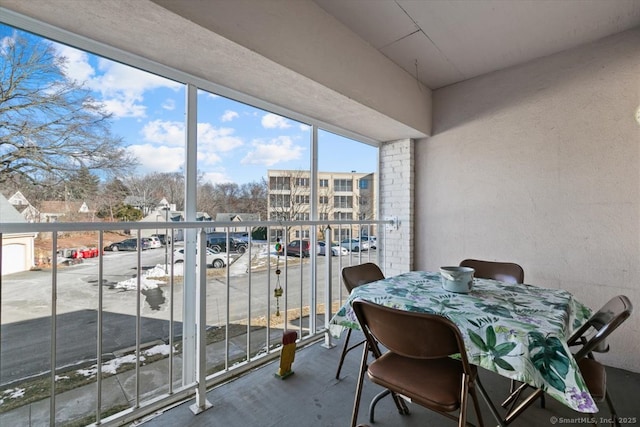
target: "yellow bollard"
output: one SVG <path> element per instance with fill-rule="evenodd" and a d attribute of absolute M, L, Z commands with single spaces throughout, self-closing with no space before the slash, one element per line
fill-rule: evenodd
<path fill-rule="evenodd" d="M 285 331 L 283 334 L 281 354 L 280 361 L 280 367 L 278 372 L 274 375 L 282 379 L 284 379 L 294 373 L 291 369 L 295 356 L 297 333 L 296 331 Z"/>

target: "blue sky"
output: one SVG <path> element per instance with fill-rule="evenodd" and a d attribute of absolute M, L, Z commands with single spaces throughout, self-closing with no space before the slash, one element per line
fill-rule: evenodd
<path fill-rule="evenodd" d="M 95 98 L 103 103 L 106 110 L 113 114 L 113 133 L 123 138 L 126 147 L 141 162 L 137 174 L 156 172 L 179 172 L 184 163 L 184 140 L 185 88 L 182 84 L 54 42 L 56 53 L 68 59 L 66 75 L 91 89 Z M 310 127 L 290 119 L 201 90 L 198 96 L 198 170 L 210 183 L 235 182 L 240 184 L 259 180 L 266 176 L 267 169 L 310 169 Z M 377 149 L 321 130 L 319 134 L 319 170 L 335 172 L 376 172 Z M 0 24 L 0 40 L 14 36 L 14 29 Z M 23 36 L 34 37 L 22 32 Z"/>

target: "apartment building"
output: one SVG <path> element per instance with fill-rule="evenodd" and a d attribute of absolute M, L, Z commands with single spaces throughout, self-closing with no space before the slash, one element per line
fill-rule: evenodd
<path fill-rule="evenodd" d="M 298 170 L 268 170 L 268 210 L 269 220 L 296 221 L 320 220 L 325 221 L 372 220 L 376 218 L 377 214 L 376 205 L 376 177 L 374 173 L 341 172 L 319 172 L 318 177 L 316 202 L 317 210 L 317 218 L 313 217 L 312 210 L 310 172 Z M 332 240 L 338 241 L 351 236 L 356 237 L 360 235 L 375 235 L 375 227 L 364 228 L 344 226 L 334 226 L 332 230 Z M 305 238 L 310 238 L 310 231 L 308 227 L 292 227 L 289 231 L 288 239 Z M 318 230 L 318 237 L 323 239 L 322 230 Z M 280 232 L 278 237 L 282 237 L 284 232 Z"/>

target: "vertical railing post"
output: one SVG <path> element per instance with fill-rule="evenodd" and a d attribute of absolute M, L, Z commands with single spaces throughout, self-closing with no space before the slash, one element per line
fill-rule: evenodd
<path fill-rule="evenodd" d="M 103 289 L 104 267 L 103 251 L 104 243 L 104 231 L 99 231 L 98 247 L 99 251 L 98 260 L 98 301 L 97 324 L 97 334 L 96 363 L 97 367 L 96 380 L 97 391 L 96 406 L 96 425 L 101 424 L 102 391 L 102 363 L 103 341 Z"/>
<path fill-rule="evenodd" d="M 141 327 L 141 302 L 142 280 L 142 239 L 141 234 L 142 230 L 138 227 L 137 234 L 137 252 L 136 285 L 136 306 L 135 335 L 136 339 L 135 350 L 136 359 L 135 372 L 135 408 L 140 408 L 141 370 L 141 339 L 142 334 Z"/>
<path fill-rule="evenodd" d="M 195 315 L 196 287 L 193 271 L 195 264 L 195 246 L 197 229 L 192 228 L 185 229 L 184 244 L 183 304 L 182 319 L 183 330 L 182 337 L 183 342 L 182 365 L 182 385 L 187 386 L 197 381 L 195 374 L 196 345 L 195 330 L 196 319 Z M 186 222 L 195 222 L 197 214 L 197 110 L 197 87 L 192 84 L 187 84 L 186 99 L 186 154 L 184 166 L 185 174 L 185 194 L 184 209 Z"/>
<path fill-rule="evenodd" d="M 56 411 L 55 394 L 56 358 L 57 340 L 56 342 L 57 333 L 57 259 L 57 243 L 58 233 L 54 231 L 52 234 L 52 278 L 51 301 L 51 329 L 50 362 L 51 367 L 50 392 L 50 426 L 53 427 L 55 426 Z"/>
<path fill-rule="evenodd" d="M 325 319 L 324 323 L 325 329 L 325 340 L 322 345 L 326 348 L 331 348 L 335 346 L 332 342 L 330 333 L 328 332 L 329 328 L 329 323 L 332 316 L 332 266 L 331 237 L 331 228 L 328 224 L 324 231 L 325 249 L 326 266 L 325 287 Z"/>
<path fill-rule="evenodd" d="M 197 324 L 196 335 L 197 348 L 196 353 L 196 378 L 197 382 L 196 393 L 196 402 L 189 407 L 193 413 L 198 414 L 208 409 L 213 406 L 206 398 L 206 349 L 207 345 L 206 330 L 206 283 L 207 279 L 206 246 L 206 233 L 204 229 L 200 229 L 197 240 L 197 244 L 196 289 L 196 320 Z"/>

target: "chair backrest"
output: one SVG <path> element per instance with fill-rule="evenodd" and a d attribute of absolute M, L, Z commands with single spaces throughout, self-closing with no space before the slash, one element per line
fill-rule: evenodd
<path fill-rule="evenodd" d="M 522 267 L 515 263 L 478 260 L 474 259 L 464 259 L 459 266 L 475 268 L 474 277 L 486 279 L 492 279 L 514 284 L 520 284 L 524 283 L 524 271 Z"/>
<path fill-rule="evenodd" d="M 355 300 L 352 304 L 355 313 L 366 337 L 372 347 L 378 342 L 393 353 L 406 357 L 420 359 L 431 359 L 447 357 L 453 354 L 460 354 L 465 372 L 470 372 L 463 339 L 458 328 L 451 320 L 439 315 L 428 313 L 404 311 L 361 300 Z"/>
<path fill-rule="evenodd" d="M 603 352 L 608 350 L 608 346 L 604 344 L 606 338 L 626 320 L 632 313 L 633 307 L 629 299 L 623 295 L 619 295 L 609 300 L 605 305 L 592 315 L 590 319 L 577 330 L 568 341 L 569 346 L 580 344 L 584 346 L 575 354 L 575 359 L 579 360 L 590 354 L 593 351 Z M 593 331 L 596 332 L 589 338 L 586 336 Z"/>
<path fill-rule="evenodd" d="M 343 281 L 348 291 L 351 292 L 354 288 L 364 284 L 384 279 L 385 277 L 379 267 L 374 263 L 369 262 L 358 265 L 343 268 L 342 273 Z"/>

